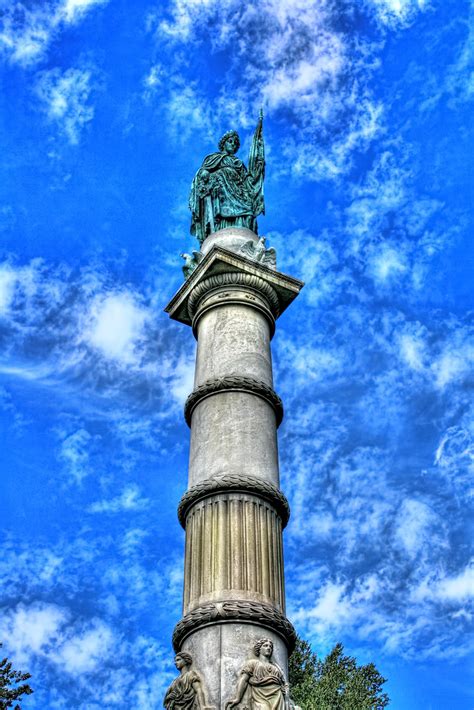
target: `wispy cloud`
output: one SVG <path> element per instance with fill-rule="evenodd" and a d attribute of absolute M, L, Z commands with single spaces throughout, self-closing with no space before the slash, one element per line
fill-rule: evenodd
<path fill-rule="evenodd" d="M 30 604 L 21 603 L 3 615 L 0 625 L 1 637 L 8 639 L 7 652 L 16 663 L 26 665 L 35 675 L 35 699 L 37 704 L 46 704 L 50 707 L 59 708 L 73 702 L 75 707 L 82 710 L 97 708 L 96 699 L 100 696 L 102 705 L 109 707 L 122 707 L 124 697 L 140 710 L 145 710 L 155 703 L 157 694 L 163 694 L 171 679 L 170 664 L 162 647 L 150 637 L 143 636 L 125 637 L 117 627 L 98 617 L 85 618 L 75 617 L 69 607 L 36 601 Z M 126 671 L 130 663 L 139 663 L 141 671 L 131 674 Z M 46 684 L 54 680 L 54 691 L 50 691 Z"/>
<path fill-rule="evenodd" d="M 53 2 L 44 3 L 40 1 L 31 3 L 15 2 L 2 11 L 0 19 L 0 51 L 9 61 L 26 67 L 35 64 L 43 58 L 54 40 L 66 27 L 79 21 L 91 10 L 97 6 L 106 4 L 109 0 L 53 0 Z"/>
<path fill-rule="evenodd" d="M 402 27 L 406 26 L 414 20 L 420 12 L 426 11 L 431 8 L 432 4 L 430 0 L 364 0 L 367 7 L 374 12 L 376 18 L 381 24 L 391 28 Z"/>
<path fill-rule="evenodd" d="M 369 84 L 375 62 L 375 48 L 367 38 L 341 30 L 342 9 L 336 10 L 331 2 L 291 3 L 276 3 L 270 0 L 259 7 L 243 6 L 237 2 L 215 3 L 198 3 L 176 0 L 169 13 L 158 10 L 150 15 L 149 24 L 161 42 L 169 43 L 175 58 L 171 75 L 166 66 L 153 64 L 145 80 L 148 98 L 153 88 L 157 88 L 170 113 L 170 125 L 181 122 L 185 110 L 186 134 L 191 129 L 198 131 L 211 125 L 214 133 L 230 120 L 246 128 L 259 105 L 266 106 L 276 121 L 288 119 L 292 129 L 279 149 L 286 171 L 307 179 L 334 179 L 349 171 L 354 153 L 369 145 L 383 128 L 384 107 L 374 96 Z M 189 55 L 204 41 L 212 52 L 233 52 L 233 61 L 222 77 L 222 85 L 213 101 L 214 111 L 207 116 L 207 87 L 204 81 L 189 83 Z M 186 52 L 176 55 L 176 50 L 186 45 Z M 163 77 L 168 73 L 169 95 Z M 183 83 L 182 92 L 176 91 L 176 83 Z M 254 52 L 255 42 L 260 51 Z"/>
<path fill-rule="evenodd" d="M 93 72 L 91 68 L 76 68 L 68 68 L 64 71 L 58 68 L 42 72 L 39 76 L 36 87 L 36 92 L 49 121 L 57 125 L 66 137 L 70 144 L 77 145 L 85 128 L 92 120 L 94 116 L 94 109 L 90 102 L 91 91 L 97 86 L 97 82 L 93 79 Z"/>
<path fill-rule="evenodd" d="M 120 495 L 110 499 L 106 499 L 94 502 L 88 507 L 88 511 L 92 513 L 107 513 L 130 512 L 142 510 L 150 505 L 149 499 L 141 497 L 139 486 L 131 484 L 125 488 Z"/>

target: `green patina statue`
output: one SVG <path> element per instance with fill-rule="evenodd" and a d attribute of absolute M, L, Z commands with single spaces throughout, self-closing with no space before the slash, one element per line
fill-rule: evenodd
<path fill-rule="evenodd" d="M 263 188 L 265 165 L 263 133 L 263 114 L 261 110 L 249 154 L 248 169 L 235 154 L 241 145 L 238 133 L 232 130 L 224 134 L 219 142 L 219 152 L 208 155 L 193 179 L 189 201 L 189 206 L 192 212 L 191 233 L 202 243 L 210 233 L 229 227 L 245 227 L 257 233 L 257 216 L 265 212 Z"/>

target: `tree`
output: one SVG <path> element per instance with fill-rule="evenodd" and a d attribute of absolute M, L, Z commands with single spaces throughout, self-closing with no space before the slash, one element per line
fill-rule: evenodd
<path fill-rule="evenodd" d="M 343 645 L 338 643 L 323 661 L 319 660 L 306 641 L 298 638 L 295 650 L 290 658 L 289 669 L 289 677 L 292 699 L 305 710 L 382 710 L 389 705 L 389 696 L 381 690 L 385 681 L 373 663 L 358 667 L 356 659 L 345 655 Z"/>
<path fill-rule="evenodd" d="M 12 664 L 7 658 L 3 658 L 0 662 L 0 710 L 12 708 L 14 701 L 20 699 L 22 695 L 28 695 L 34 692 L 28 683 L 24 683 L 32 676 L 28 673 L 23 673 L 12 669 Z M 13 710 L 21 710 L 20 705 L 16 704 Z M 0 642 L 0 648 L 3 646 Z"/>

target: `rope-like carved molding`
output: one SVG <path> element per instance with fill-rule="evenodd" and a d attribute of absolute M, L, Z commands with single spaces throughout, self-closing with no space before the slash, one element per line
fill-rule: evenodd
<path fill-rule="evenodd" d="M 273 407 L 276 417 L 276 423 L 277 427 L 281 424 L 283 417 L 283 404 L 281 399 L 271 387 L 259 380 L 249 377 L 233 375 L 219 378 L 210 379 L 195 389 L 188 397 L 185 403 L 184 412 L 185 419 L 188 425 L 191 426 L 192 415 L 194 410 L 198 403 L 209 396 L 223 392 L 230 392 L 234 391 L 251 393 L 265 400 Z"/>
<path fill-rule="evenodd" d="M 220 602 L 206 603 L 187 614 L 179 621 L 174 630 L 173 637 L 173 645 L 176 652 L 180 650 L 182 643 L 187 636 L 199 628 L 210 624 L 232 622 L 251 623 L 263 626 L 279 634 L 285 641 L 288 647 L 289 653 L 291 653 L 296 643 L 296 633 L 293 626 L 286 617 L 269 604 L 254 601 L 230 600 Z"/>
<path fill-rule="evenodd" d="M 181 499 L 178 508 L 178 519 L 184 529 L 186 524 L 186 517 L 189 510 L 195 503 L 202 499 L 220 492 L 244 492 L 259 496 L 268 501 L 276 510 L 281 519 L 283 528 L 287 525 L 290 515 L 290 507 L 287 499 L 281 491 L 273 484 L 253 476 L 242 474 L 226 474 L 204 480 L 187 490 Z"/>
<path fill-rule="evenodd" d="M 188 312 L 190 317 L 193 318 L 196 312 L 198 304 L 202 297 L 208 292 L 213 289 L 224 286 L 247 286 L 263 294 L 269 303 L 272 313 L 277 318 L 279 314 L 279 300 L 275 289 L 262 278 L 255 275 L 238 272 L 227 272 L 208 277 L 196 285 L 189 297 L 188 304 Z"/>

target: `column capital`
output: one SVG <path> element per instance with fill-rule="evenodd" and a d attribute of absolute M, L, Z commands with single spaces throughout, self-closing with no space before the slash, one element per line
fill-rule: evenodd
<path fill-rule="evenodd" d="M 218 246 L 213 246 L 171 300 L 165 309 L 171 318 L 188 325 L 192 325 L 201 300 L 210 292 L 227 286 L 253 290 L 263 297 L 268 304 L 269 312 L 273 318 L 277 318 L 290 304 L 296 297 L 303 286 L 303 282 L 250 259 Z M 262 307 L 257 301 L 253 304 L 249 299 L 248 306 Z"/>

